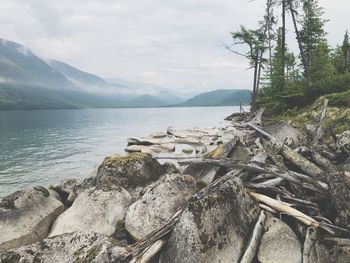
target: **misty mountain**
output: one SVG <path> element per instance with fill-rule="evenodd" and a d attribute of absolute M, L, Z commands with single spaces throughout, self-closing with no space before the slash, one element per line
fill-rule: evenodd
<path fill-rule="evenodd" d="M 236 106 L 241 104 L 244 105 L 249 105 L 251 99 L 250 90 L 238 90 L 220 89 L 209 92 L 202 93 L 193 97 L 182 103 L 176 106 L 186 107 L 207 106 Z"/>
<path fill-rule="evenodd" d="M 9 83 L 23 85 L 32 85 L 55 88 L 69 88 L 73 87 L 72 83 L 60 72 L 51 67 L 49 64 L 35 55 L 27 48 L 14 42 L 0 39 L 0 83 Z"/>
<path fill-rule="evenodd" d="M 109 84 L 103 79 L 97 76 L 80 70 L 74 67 L 62 62 L 56 60 L 52 60 L 48 62 L 54 69 L 64 74 L 64 76 L 77 85 L 92 86 L 109 86 Z"/>
<path fill-rule="evenodd" d="M 249 90 L 218 90 L 200 94 L 189 99 L 187 95 L 154 85 L 134 82 L 115 78 L 106 80 L 98 76 L 81 70 L 65 63 L 55 60 L 46 61 L 36 55 L 27 48 L 14 42 L 0 39 L 0 110 L 23 109 L 49 109 L 72 108 L 102 108 L 125 107 L 164 107 L 173 105 L 178 106 L 220 106 L 239 105 L 239 101 L 247 105 L 250 100 Z"/>
<path fill-rule="evenodd" d="M 55 60 L 45 61 L 33 53 L 27 48 L 15 42 L 0 39 L 0 109 L 44 109 L 77 108 L 126 107 L 153 107 L 182 102 L 185 100 L 172 94 L 163 88 L 147 84 L 134 84 L 130 82 L 122 80 L 118 82 L 111 83 L 98 76 L 83 71 L 65 63 Z M 152 94 L 145 94 L 145 90 L 151 93 Z"/>

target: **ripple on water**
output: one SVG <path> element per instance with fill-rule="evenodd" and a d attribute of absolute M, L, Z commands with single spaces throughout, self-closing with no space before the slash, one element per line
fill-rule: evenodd
<path fill-rule="evenodd" d="M 215 108 L 173 108 L 151 109 L 113 109 L 79 110 L 31 111 L 18 111 L 0 112 L 0 196 L 8 194 L 17 190 L 36 185 L 48 186 L 68 177 L 82 178 L 88 176 L 103 159 L 107 155 L 115 153 L 122 153 L 126 145 L 126 138 L 132 136 L 145 136 L 158 131 L 164 131 L 170 126 L 180 129 L 195 127 L 207 127 L 215 125 L 226 116 L 238 110 L 238 107 L 219 107 Z"/>

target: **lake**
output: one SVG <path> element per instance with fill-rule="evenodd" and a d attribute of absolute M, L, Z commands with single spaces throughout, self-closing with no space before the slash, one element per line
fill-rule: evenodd
<path fill-rule="evenodd" d="M 68 177 L 83 178 L 89 176 L 97 165 L 101 163 L 105 156 L 115 153 L 123 153 L 127 143 L 127 138 L 133 136 L 147 136 L 153 132 L 164 131 L 170 126 L 179 129 L 198 127 L 209 127 L 223 124 L 223 119 L 230 114 L 238 111 L 240 107 L 205 107 L 201 108 L 158 108 L 136 109 L 97 109 L 63 110 L 23 111 L 0 111 L 0 197 L 21 189 L 35 185 L 49 186 Z"/>

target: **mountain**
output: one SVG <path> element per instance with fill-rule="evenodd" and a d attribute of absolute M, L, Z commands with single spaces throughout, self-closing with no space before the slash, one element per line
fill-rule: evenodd
<path fill-rule="evenodd" d="M 241 104 L 244 105 L 249 105 L 251 98 L 250 92 L 251 91 L 247 90 L 220 89 L 209 92 L 202 93 L 191 98 L 184 102 L 175 106 L 186 107 L 198 107 L 203 106 L 201 107 L 210 106 L 236 106 Z"/>
<path fill-rule="evenodd" d="M 50 60 L 49 63 L 54 69 L 64 74 L 64 76 L 77 85 L 92 86 L 109 86 L 109 84 L 103 79 L 97 76 L 80 70 L 65 63 L 55 60 Z"/>
<path fill-rule="evenodd" d="M 0 39 L 0 77 L 1 83 L 9 83 L 23 85 L 49 86 L 53 88 L 69 88 L 73 86 L 71 82 L 60 72 L 51 67 L 49 64 L 35 55 L 27 48 L 14 42 Z"/>
<path fill-rule="evenodd" d="M 46 61 L 36 55 L 27 48 L 17 43 L 11 41 L 0 39 L 0 110 L 23 109 L 49 109 L 72 108 L 92 108 L 115 107 L 153 107 L 179 103 L 185 100 L 174 95 L 168 90 L 154 85 L 130 82 L 120 79 L 112 83 L 96 75 L 83 71 L 65 63 L 55 60 Z"/>
<path fill-rule="evenodd" d="M 127 81 L 120 79 L 105 79 L 90 73 L 83 71 L 68 64 L 55 60 L 45 60 L 36 55 L 24 46 L 14 42 L 0 39 L 0 110 L 35 109 L 87 108 L 141 107 L 164 107 L 173 105 L 178 106 L 215 106 L 238 105 L 240 101 L 244 104 L 248 104 L 250 99 L 249 90 L 217 90 L 212 92 L 200 94 L 189 99 L 189 95 L 154 85 Z"/>

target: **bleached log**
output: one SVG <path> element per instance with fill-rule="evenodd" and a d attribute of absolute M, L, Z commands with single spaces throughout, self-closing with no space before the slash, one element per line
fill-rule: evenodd
<path fill-rule="evenodd" d="M 314 247 L 316 243 L 317 233 L 315 228 L 311 227 L 310 226 L 307 230 L 306 236 L 303 247 L 303 263 L 309 263 L 310 261 L 310 257 L 312 250 Z"/>
<path fill-rule="evenodd" d="M 130 262 L 133 263 L 146 263 L 151 262 L 151 261 L 156 254 L 160 252 L 163 246 L 165 245 L 166 241 L 162 239 L 161 239 L 157 241 L 148 248 L 145 251 L 141 256 L 137 257 Z"/>
<path fill-rule="evenodd" d="M 284 204 L 281 202 L 267 196 L 249 191 L 249 193 L 253 198 L 259 202 L 261 202 L 269 206 L 275 210 L 289 215 L 290 216 L 300 221 L 306 225 L 316 227 L 320 227 L 320 224 L 316 220 L 301 212 L 289 206 Z"/>
<path fill-rule="evenodd" d="M 317 166 L 313 163 L 308 160 L 295 151 L 290 148 L 286 145 L 282 145 L 284 144 L 279 140 L 260 128 L 250 123 L 247 125 L 252 128 L 261 134 L 266 137 L 277 146 L 278 149 L 280 149 L 280 152 L 283 157 L 298 167 L 307 174 L 314 177 L 322 177 L 323 175 L 323 171 Z"/>
<path fill-rule="evenodd" d="M 312 142 L 312 145 L 317 145 L 319 141 L 322 136 L 323 124 L 324 119 L 326 118 L 327 112 L 328 103 L 328 99 L 325 99 L 324 102 L 322 114 L 321 114 L 318 126 L 316 130 L 314 138 Z"/>
<path fill-rule="evenodd" d="M 245 252 L 240 261 L 240 263 L 251 263 L 255 256 L 258 248 L 264 226 L 266 222 L 266 216 L 264 211 L 261 211 L 257 222 L 255 226 L 251 237 L 248 246 L 245 251 Z"/>
<path fill-rule="evenodd" d="M 240 162 L 235 162 L 231 159 L 224 158 L 217 160 L 205 160 L 201 159 L 185 161 L 179 161 L 179 165 L 188 165 L 194 163 L 203 163 L 217 165 L 230 169 L 239 169 L 253 171 L 265 174 L 271 174 L 277 177 L 279 177 L 299 185 L 304 188 L 310 189 L 311 190 L 316 191 L 322 194 L 326 190 L 328 189 L 327 184 L 321 182 L 306 175 L 290 171 L 284 170 L 276 166 L 264 163 L 254 162 L 248 162 L 244 163 Z"/>

